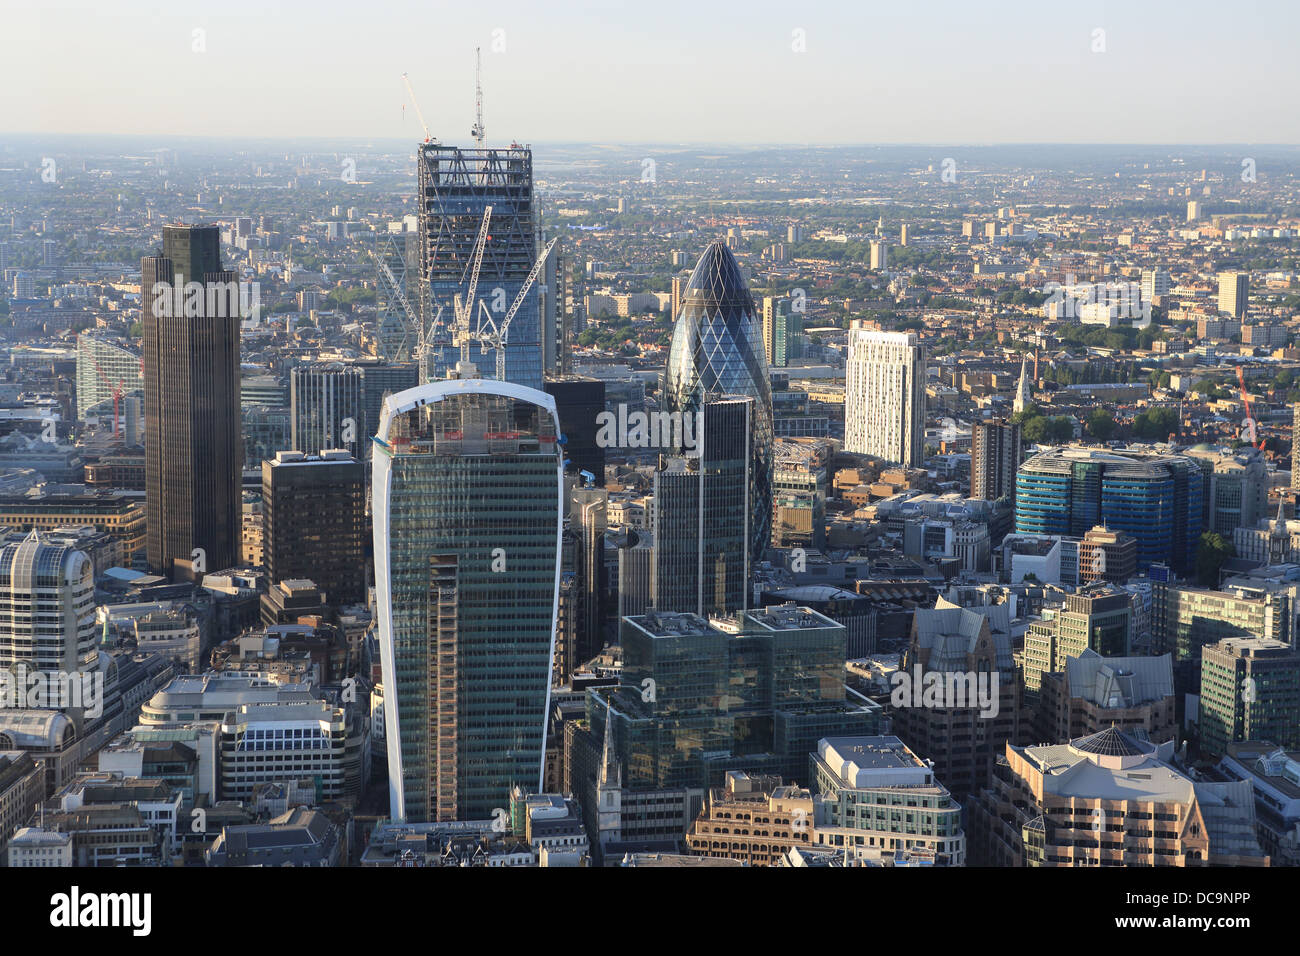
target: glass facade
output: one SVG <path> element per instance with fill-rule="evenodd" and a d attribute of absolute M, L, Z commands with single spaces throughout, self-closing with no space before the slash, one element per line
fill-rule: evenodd
<path fill-rule="evenodd" d="M 704 251 L 683 293 L 681 311 L 677 316 L 667 369 L 665 400 L 668 411 L 693 411 L 711 394 L 743 395 L 754 399 L 748 508 L 752 517 L 749 530 L 750 559 L 759 561 L 770 542 L 773 456 L 772 394 L 763 340 L 755 304 L 735 258 L 724 242 L 715 241 Z"/>
<path fill-rule="evenodd" d="M 408 821 L 486 819 L 506 804 L 511 786 L 540 787 L 559 580 L 562 471 L 553 401 L 543 393 L 509 384 L 470 380 L 429 384 L 391 397 L 386 404 L 374 461 L 374 524 L 381 655 L 385 688 L 391 803 L 394 818 Z"/>
<path fill-rule="evenodd" d="M 1137 541 L 1137 566 L 1141 571 L 1154 563 L 1168 563 L 1183 574 L 1193 567 L 1203 521 L 1203 480 L 1200 466 L 1185 456 L 1101 451 L 1083 448 L 1069 448 L 1037 455 L 1024 462 L 1016 475 L 1016 533 L 1028 533 L 1081 536 L 1098 525 L 1131 535 Z"/>
<path fill-rule="evenodd" d="M 731 613 L 745 608 L 748 573 L 748 524 L 753 520 L 745 494 L 751 462 L 750 440 L 754 401 L 742 395 L 707 400 L 703 406 L 702 454 L 697 457 L 668 459 L 655 477 L 656 608 L 661 611 L 689 612 L 703 615 Z"/>
<path fill-rule="evenodd" d="M 613 720 L 612 737 L 627 788 L 634 790 L 719 786 L 727 769 L 779 774 L 789 780 L 807 779 L 809 754 L 821 737 L 875 733 L 878 711 L 860 708 L 847 701 L 842 677 L 845 639 L 843 626 L 807 608 L 780 605 L 710 622 L 694 614 L 654 613 L 621 620 L 620 639 L 624 652 L 623 683 L 617 688 L 588 691 L 588 720 L 598 740 L 604 735 L 607 709 Z"/>

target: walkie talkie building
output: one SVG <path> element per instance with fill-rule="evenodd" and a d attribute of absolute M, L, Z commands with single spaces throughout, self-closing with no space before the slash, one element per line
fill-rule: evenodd
<path fill-rule="evenodd" d="M 717 394 L 746 396 L 753 399 L 751 453 L 753 458 L 749 476 L 748 504 L 752 518 L 749 530 L 750 557 L 757 562 L 770 544 L 772 503 L 773 433 L 771 389 L 760 324 L 753 299 L 734 256 L 723 241 L 713 241 L 701 257 L 683 293 L 681 309 L 676 321 L 667 370 L 665 397 L 668 412 L 698 412 L 706 397 Z"/>
<path fill-rule="evenodd" d="M 392 818 L 409 822 L 486 819 L 508 806 L 508 794 L 515 783 L 532 793 L 540 788 L 559 595 L 563 474 L 553 397 L 515 384 L 473 379 L 430 383 L 388 397 L 384 403 L 373 462 L 373 515 L 377 603 Z"/>

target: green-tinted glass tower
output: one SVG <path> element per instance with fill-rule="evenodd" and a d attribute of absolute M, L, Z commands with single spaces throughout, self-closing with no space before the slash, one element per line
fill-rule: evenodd
<path fill-rule="evenodd" d="M 412 822 L 493 818 L 495 809 L 507 807 L 510 787 L 540 788 L 559 589 L 563 478 L 554 400 L 543 392 L 510 383 L 474 379 L 426 384 L 388 397 L 382 410 L 373 467 L 373 510 L 377 596 L 392 818 Z"/>

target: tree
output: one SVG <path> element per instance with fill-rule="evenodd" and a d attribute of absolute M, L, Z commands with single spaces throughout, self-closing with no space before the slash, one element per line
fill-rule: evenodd
<path fill-rule="evenodd" d="M 1100 442 L 1107 442 L 1112 436 L 1117 426 L 1112 414 L 1105 408 L 1099 407 L 1094 409 L 1087 419 L 1087 431 L 1090 436 Z"/>
<path fill-rule="evenodd" d="M 1140 412 L 1135 418 L 1133 429 L 1136 436 L 1149 441 L 1166 441 L 1170 435 L 1177 432 L 1179 423 L 1177 413 L 1173 408 L 1155 407 Z"/>
<path fill-rule="evenodd" d="M 1196 557 L 1196 571 L 1198 582 L 1202 587 L 1213 587 L 1217 585 L 1221 567 L 1228 559 L 1236 555 L 1235 547 L 1232 542 L 1216 532 L 1206 532 L 1201 535 L 1198 545 Z"/>

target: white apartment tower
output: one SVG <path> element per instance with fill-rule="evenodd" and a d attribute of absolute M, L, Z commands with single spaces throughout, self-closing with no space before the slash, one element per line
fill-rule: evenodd
<path fill-rule="evenodd" d="M 846 372 L 846 412 L 845 451 L 874 455 L 905 467 L 920 466 L 923 460 L 925 412 L 925 354 L 915 333 L 886 332 L 854 327 L 849 334 L 849 354 Z"/>

